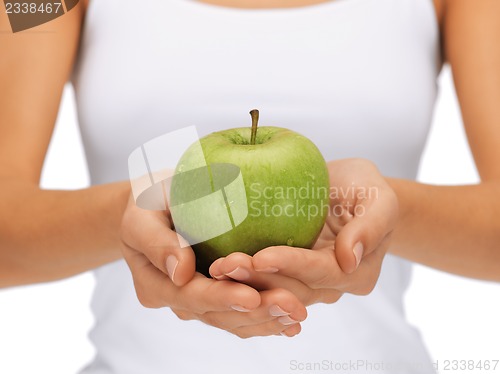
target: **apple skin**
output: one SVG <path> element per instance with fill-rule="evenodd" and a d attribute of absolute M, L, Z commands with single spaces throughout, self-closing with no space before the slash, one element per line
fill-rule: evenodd
<path fill-rule="evenodd" d="M 306 137 L 287 129 L 276 127 L 259 127 L 254 145 L 250 144 L 251 128 L 238 128 L 212 133 L 199 140 L 207 165 L 233 164 L 237 166 L 236 171 L 241 173 L 246 194 L 244 202 L 248 214 L 241 223 L 231 230 L 210 239 L 191 245 L 197 257 L 197 270 L 207 275 L 210 264 L 218 258 L 226 256 L 233 252 L 242 252 L 251 255 L 268 246 L 285 245 L 306 248 L 312 248 L 325 222 L 329 207 L 329 176 L 325 160 L 316 146 Z M 192 145 L 183 155 L 178 164 L 171 184 L 170 197 L 171 206 L 195 199 L 214 191 L 214 184 L 200 183 L 200 173 L 185 173 L 199 165 L 200 155 L 199 146 Z M 217 218 L 209 219 L 199 217 L 202 210 L 214 211 L 212 205 L 200 202 L 195 209 L 187 209 L 173 218 L 176 230 L 191 243 L 190 238 L 210 227 Z M 226 204 L 231 204 L 227 198 Z"/>

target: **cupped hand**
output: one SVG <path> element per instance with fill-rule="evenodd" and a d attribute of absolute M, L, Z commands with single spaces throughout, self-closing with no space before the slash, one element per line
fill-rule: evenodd
<path fill-rule="evenodd" d="M 389 246 L 390 236 L 396 224 L 398 215 L 398 203 L 396 195 L 379 172 L 373 163 L 360 159 L 347 159 L 328 163 L 330 179 L 330 210 L 321 234 L 312 249 L 308 249 L 280 246 L 265 248 L 252 257 L 239 253 L 234 253 L 213 263 L 209 273 L 216 279 L 234 279 L 260 289 L 284 288 L 296 294 L 305 305 L 317 302 L 331 303 L 337 300 L 344 292 L 362 295 L 369 294 L 375 286 L 379 276 L 383 259 Z"/>
<path fill-rule="evenodd" d="M 178 236 L 173 229 L 168 211 L 151 211 L 140 209 L 131 198 L 122 221 L 121 233 L 123 255 L 132 273 L 137 296 L 143 306 L 150 308 L 170 307 L 181 320 L 198 320 L 215 327 L 226 330 L 242 338 L 256 336 L 279 335 L 294 336 L 300 332 L 300 322 L 306 318 L 307 313 L 305 307 L 293 293 L 283 288 L 259 291 L 244 284 L 232 281 L 219 281 L 208 278 L 195 271 L 195 256 L 193 250 L 188 246 L 181 247 Z"/>

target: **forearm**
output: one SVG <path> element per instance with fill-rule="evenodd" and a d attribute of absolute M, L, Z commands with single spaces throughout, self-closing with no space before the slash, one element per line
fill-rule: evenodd
<path fill-rule="evenodd" d="M 55 280 L 73 275 L 91 269 L 120 258 L 120 243 L 119 230 L 122 214 L 129 198 L 129 183 L 125 182 L 103 185 L 75 191 L 63 191 L 41 190 L 35 185 L 19 181 L 1 180 L 0 188 L 0 287 Z"/>
<path fill-rule="evenodd" d="M 400 208 L 400 219 L 394 233 L 390 252 L 413 261 L 452 273 L 486 280 L 500 280 L 500 220 L 498 216 L 500 209 L 500 202 L 498 198 L 500 190 L 500 184 L 494 182 L 467 186 L 434 186 L 398 179 L 387 179 L 398 196 Z"/>

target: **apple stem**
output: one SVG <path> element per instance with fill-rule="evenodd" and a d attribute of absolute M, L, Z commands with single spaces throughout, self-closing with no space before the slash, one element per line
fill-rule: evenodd
<path fill-rule="evenodd" d="M 250 143 L 251 145 L 255 145 L 256 139 L 257 130 L 259 118 L 259 111 L 256 109 L 254 109 L 250 111 L 250 114 L 252 119 L 251 138 Z"/>

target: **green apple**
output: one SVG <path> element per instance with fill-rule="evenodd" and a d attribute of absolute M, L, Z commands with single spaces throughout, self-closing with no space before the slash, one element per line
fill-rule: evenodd
<path fill-rule="evenodd" d="M 208 267 L 216 259 L 237 251 L 252 255 L 265 247 L 282 245 L 311 248 L 323 227 L 329 207 L 329 178 L 326 163 L 317 147 L 307 138 L 293 131 L 277 127 L 259 127 L 257 132 L 258 110 L 251 111 L 253 121 L 252 128 L 238 128 L 212 133 L 187 149 L 179 161 L 171 183 L 170 196 L 170 206 L 176 231 L 190 243 L 196 254 L 198 271 L 207 274 Z"/>

